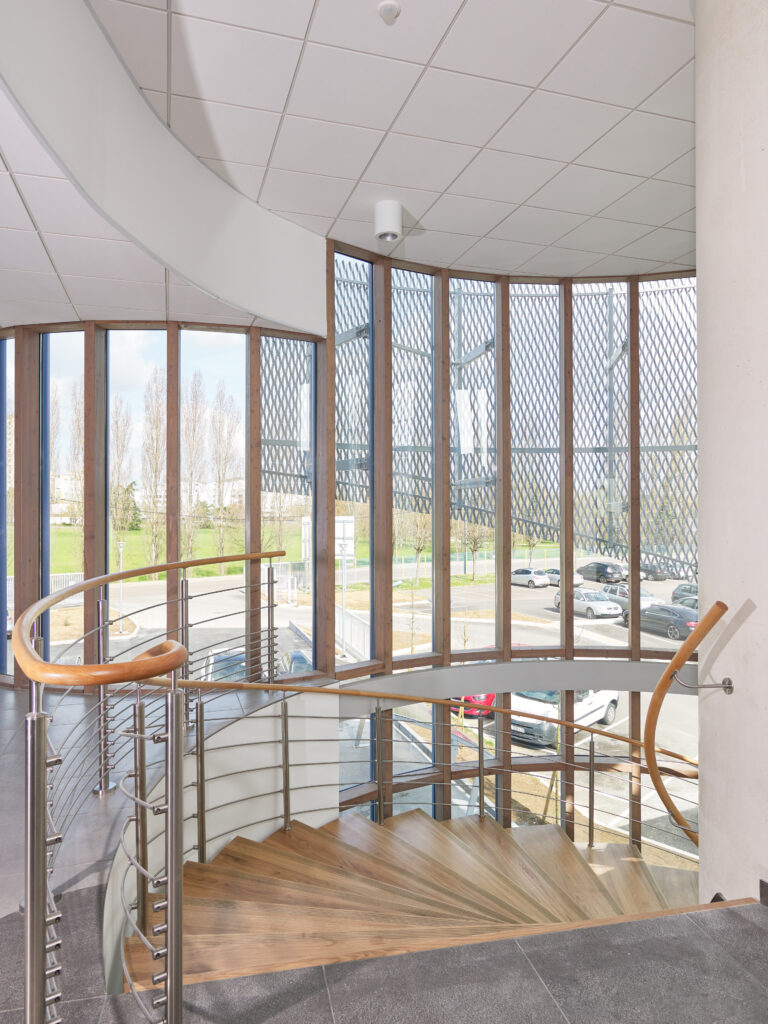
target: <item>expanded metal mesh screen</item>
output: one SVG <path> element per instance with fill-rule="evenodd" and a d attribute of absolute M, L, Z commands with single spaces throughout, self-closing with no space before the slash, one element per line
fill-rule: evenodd
<path fill-rule="evenodd" d="M 263 336 L 261 342 L 261 420 L 262 442 L 262 491 L 290 495 L 311 495 L 313 464 L 313 379 L 314 345 L 308 342 Z"/>
<path fill-rule="evenodd" d="M 336 280 L 335 294 L 336 426 L 336 499 L 344 501 L 362 503 L 369 501 L 370 471 L 371 358 L 372 354 L 371 321 L 371 283 L 372 265 L 337 253 L 335 262 Z"/>

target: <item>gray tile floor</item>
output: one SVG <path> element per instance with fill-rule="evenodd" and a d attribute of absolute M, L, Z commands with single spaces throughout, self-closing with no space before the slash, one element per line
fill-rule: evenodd
<path fill-rule="evenodd" d="M 185 1024 L 414 1024 L 446 1024 L 701 1024 L 766 1024 L 768 1015 L 768 907 L 751 905 L 555 934 L 196 985 L 185 988 Z M 99 920 L 108 861 L 117 839 L 116 818 L 125 808 L 124 798 L 116 792 L 103 799 L 88 798 L 57 864 L 56 888 L 62 891 L 62 1019 L 69 1024 L 143 1024 L 145 1019 L 131 995 L 107 997 L 103 994 Z M 23 1024 L 23 920 L 16 907 L 23 888 L 23 727 L 27 696 L 0 688 L 0 1024 Z M 75 717 L 88 707 L 85 698 L 76 698 L 65 712 Z"/>

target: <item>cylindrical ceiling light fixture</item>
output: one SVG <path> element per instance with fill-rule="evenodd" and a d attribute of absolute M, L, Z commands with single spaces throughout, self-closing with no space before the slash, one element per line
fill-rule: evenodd
<path fill-rule="evenodd" d="M 374 218 L 375 235 L 378 240 L 386 242 L 394 242 L 402 236 L 402 204 L 396 200 L 381 200 L 375 203 Z"/>

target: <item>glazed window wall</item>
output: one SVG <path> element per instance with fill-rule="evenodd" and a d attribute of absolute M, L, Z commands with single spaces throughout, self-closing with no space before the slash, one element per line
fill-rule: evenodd
<path fill-rule="evenodd" d="M 368 262 L 336 254 L 335 302 L 336 430 L 335 527 L 335 632 L 337 665 L 342 665 L 369 660 L 372 652 L 372 469 L 372 265 Z"/>
<path fill-rule="evenodd" d="M 13 605 L 14 519 L 14 427 L 15 420 L 14 389 L 14 341 L 0 336 L 0 430 L 2 434 L 2 449 L 0 453 L 0 486 L 2 493 L 0 500 L 0 568 L 2 575 L 0 582 L 0 615 L 5 621 L 7 635 L 15 618 Z M 0 646 L 0 675 L 9 672 L 14 661 L 7 637 Z"/>
<path fill-rule="evenodd" d="M 451 640 L 453 653 L 495 647 L 496 507 L 496 285 L 488 282 L 452 278 L 449 289 L 451 388 L 450 397 L 451 571 Z"/>
<path fill-rule="evenodd" d="M 434 414 L 433 401 L 433 280 L 431 276 L 395 269 L 392 274 L 392 423 L 393 439 L 393 652 L 394 656 L 421 653 L 434 648 L 433 595 Z"/>

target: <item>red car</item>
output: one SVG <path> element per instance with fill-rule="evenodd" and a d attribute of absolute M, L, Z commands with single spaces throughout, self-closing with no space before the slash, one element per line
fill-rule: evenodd
<path fill-rule="evenodd" d="M 457 706 L 451 708 L 451 711 L 456 714 L 463 710 L 466 717 L 492 717 L 494 713 L 491 709 L 495 702 L 496 698 L 496 694 L 482 694 L 468 695 L 461 698 L 456 698 L 466 701 L 471 701 L 478 705 L 483 705 L 478 707 L 466 707 L 462 708 Z"/>

